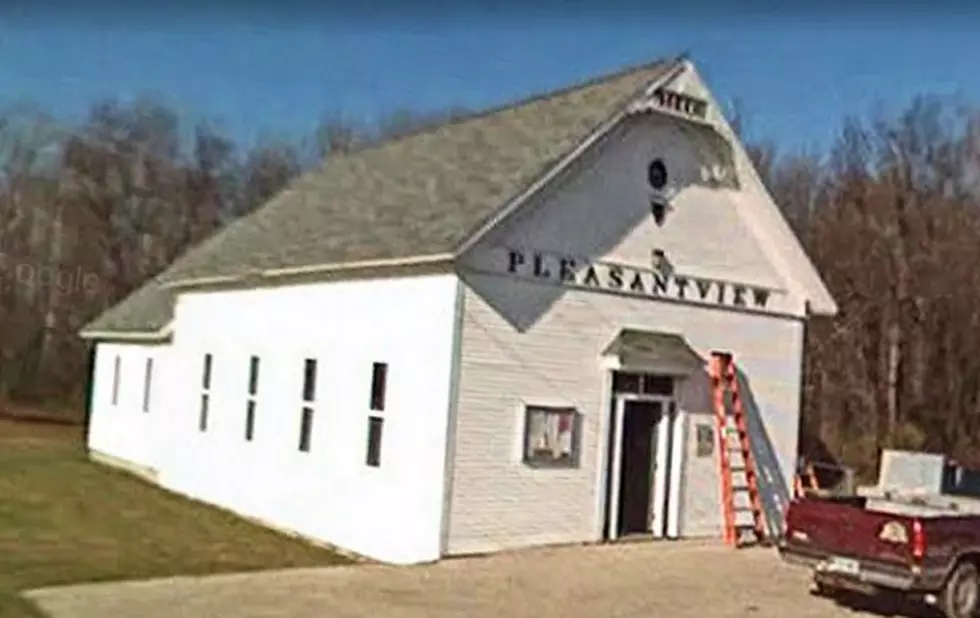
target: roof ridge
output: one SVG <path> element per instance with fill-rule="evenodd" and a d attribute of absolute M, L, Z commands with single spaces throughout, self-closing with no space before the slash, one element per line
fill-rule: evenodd
<path fill-rule="evenodd" d="M 467 123 L 550 99 L 560 97 L 571 93 L 618 79 L 645 70 L 651 70 L 659 66 L 674 65 L 685 60 L 686 54 L 673 57 L 659 59 L 617 69 L 610 72 L 592 76 L 575 83 L 557 88 L 528 95 L 523 98 L 509 101 L 481 110 L 475 111 L 428 125 L 424 125 L 412 130 L 390 137 L 367 141 L 346 152 L 326 155 L 321 161 L 320 167 L 330 162 L 355 156 L 405 140 L 434 132 L 443 128 Z"/>

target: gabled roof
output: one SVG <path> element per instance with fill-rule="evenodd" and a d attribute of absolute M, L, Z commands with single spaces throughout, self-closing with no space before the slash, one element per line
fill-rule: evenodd
<path fill-rule="evenodd" d="M 623 109 L 653 82 L 672 73 L 681 61 L 657 61 L 358 150 L 349 154 L 329 157 L 320 168 L 305 174 L 259 210 L 235 222 L 177 260 L 170 268 L 83 328 L 82 336 L 104 337 L 113 333 L 158 333 L 172 318 L 172 295 L 167 286 L 183 282 L 224 280 L 259 272 L 353 263 L 387 263 L 425 256 L 452 258 L 461 246 L 510 202 Z"/>

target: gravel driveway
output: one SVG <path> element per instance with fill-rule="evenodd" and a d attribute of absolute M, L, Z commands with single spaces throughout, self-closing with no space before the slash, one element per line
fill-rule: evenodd
<path fill-rule="evenodd" d="M 781 565 L 773 550 L 755 549 L 731 550 L 718 545 L 683 542 L 594 546 L 525 551 L 487 557 L 451 560 L 419 567 L 355 566 L 52 588 L 27 593 L 56 618 L 135 616 L 142 618 L 178 618 L 205 616 L 209 618 L 376 618 L 507 617 L 524 618 L 649 618 L 653 616 L 692 618 L 750 616 L 757 618 L 799 618 L 870 615 L 839 607 L 830 601 L 809 596 L 807 573 Z"/>

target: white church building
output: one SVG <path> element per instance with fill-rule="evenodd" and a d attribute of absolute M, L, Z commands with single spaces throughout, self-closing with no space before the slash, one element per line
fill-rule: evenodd
<path fill-rule="evenodd" d="M 140 472 L 164 488 L 380 561 L 407 564 L 448 556 L 548 544 L 593 542 L 638 536 L 659 539 L 720 536 L 722 521 L 717 444 L 704 364 L 713 350 L 731 352 L 742 372 L 773 463 L 766 477 L 784 495 L 794 473 L 800 412 L 804 329 L 811 315 L 835 315 L 835 302 L 759 178 L 691 61 L 678 59 L 637 67 L 331 158 L 254 213 L 234 222 L 83 329 L 96 348 L 87 442 L 92 458 Z"/>

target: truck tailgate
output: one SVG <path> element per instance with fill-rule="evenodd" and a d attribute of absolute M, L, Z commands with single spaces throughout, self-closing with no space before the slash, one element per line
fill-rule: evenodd
<path fill-rule="evenodd" d="M 866 559 L 880 562 L 909 564 L 912 554 L 913 518 L 907 516 L 866 510 L 862 500 L 837 500 L 830 498 L 807 498 L 792 502 L 787 514 L 786 521 L 785 543 L 801 550 L 815 553 L 849 558 Z"/>

